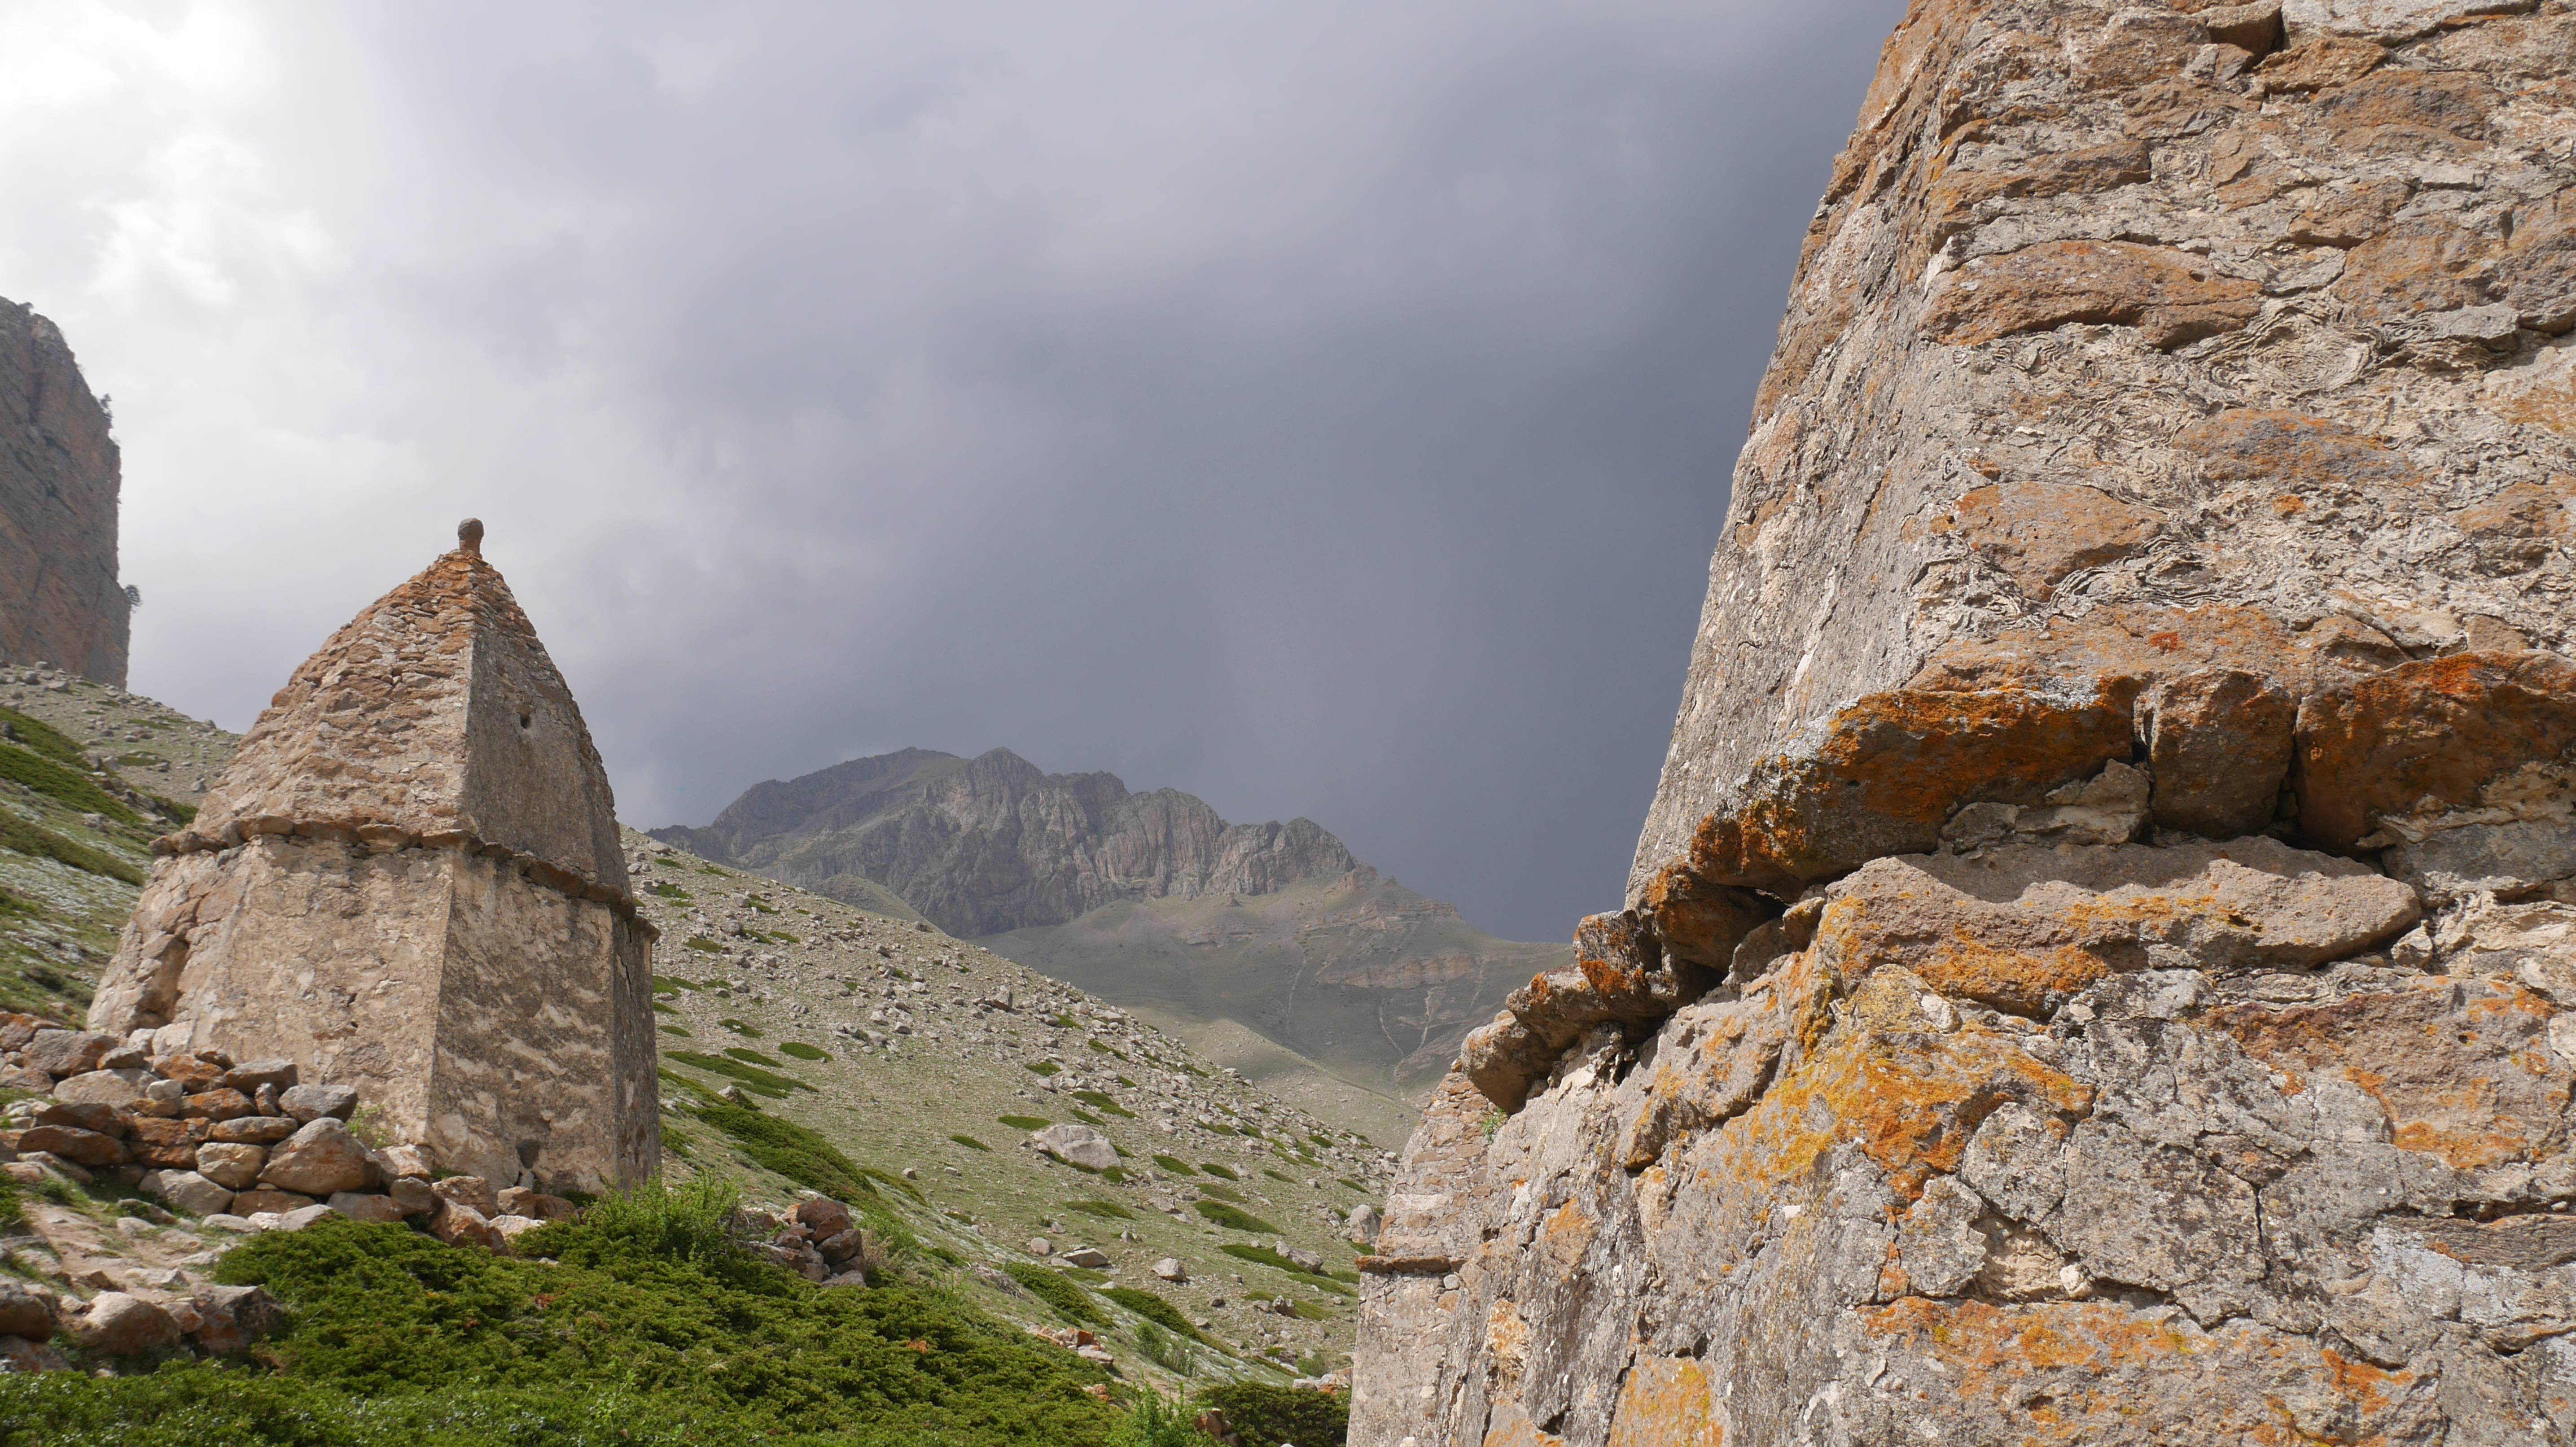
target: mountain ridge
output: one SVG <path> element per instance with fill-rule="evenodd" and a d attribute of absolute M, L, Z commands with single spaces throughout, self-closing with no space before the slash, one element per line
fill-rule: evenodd
<path fill-rule="evenodd" d="M 970 759 L 916 747 L 752 786 L 706 826 L 650 830 L 655 839 L 854 904 L 892 898 L 947 931 L 1185 1031 L 1231 1021 L 1287 1053 L 1244 1063 L 1266 1085 L 1310 1069 L 1394 1106 L 1444 1071 L 1460 1038 L 1519 984 L 1570 957 L 1569 947 L 1500 940 L 1473 928 L 1453 905 L 1414 892 L 1357 859 L 1339 839 L 1309 818 L 1231 825 L 1202 800 L 1174 788 L 1135 793 L 1110 772 L 1048 774 L 1005 748 Z"/>

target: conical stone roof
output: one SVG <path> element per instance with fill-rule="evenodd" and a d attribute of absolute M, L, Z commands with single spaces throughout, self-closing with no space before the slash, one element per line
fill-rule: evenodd
<path fill-rule="evenodd" d="M 567 873 L 591 894 L 625 898 L 628 887 L 609 781 L 575 700 L 499 571 L 480 555 L 478 526 L 471 539 L 365 609 L 299 667 L 243 741 L 174 851 L 224 846 L 263 833 L 496 847 Z"/>

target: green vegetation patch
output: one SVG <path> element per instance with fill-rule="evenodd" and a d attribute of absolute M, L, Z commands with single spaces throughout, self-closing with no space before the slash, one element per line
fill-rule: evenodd
<path fill-rule="evenodd" d="M 803 1042 L 787 1041 L 780 1043 L 777 1048 L 784 1055 L 804 1061 L 829 1063 L 834 1057 L 818 1047 Z"/>
<path fill-rule="evenodd" d="M 1278 1235 L 1281 1231 L 1275 1225 L 1227 1203 L 1205 1199 L 1193 1202 L 1193 1208 L 1206 1219 L 1224 1228 L 1256 1234 Z"/>
<path fill-rule="evenodd" d="M 1364 1193 L 1367 1191 L 1367 1187 L 1360 1182 L 1349 1177 L 1336 1177 L 1337 1183 L 1351 1190 Z"/>
<path fill-rule="evenodd" d="M 1050 1022 L 1057 1027 L 1070 1030 L 1080 1028 L 1078 1023 L 1071 1015 L 1060 1013 L 1051 1018 Z"/>
<path fill-rule="evenodd" d="M 1295 1179 L 1278 1171 L 1264 1168 L 1263 1175 L 1280 1182 L 1292 1185 L 1296 1184 Z"/>
<path fill-rule="evenodd" d="M 1042 1077 L 1050 1077 L 1060 1072 L 1061 1067 L 1054 1062 L 1042 1060 L 1026 1063 L 1025 1069 Z"/>
<path fill-rule="evenodd" d="M 966 1134 L 951 1134 L 948 1139 L 956 1143 L 976 1151 L 989 1153 L 992 1148 L 976 1138 Z"/>
<path fill-rule="evenodd" d="M 1105 1119 L 1078 1108 L 1068 1111 L 1075 1120 L 1085 1124 L 1096 1126 L 1102 1126 L 1106 1124 Z"/>
<path fill-rule="evenodd" d="M 694 897 L 678 885 L 670 881 L 655 881 L 649 888 L 649 892 L 660 898 L 681 903 L 694 903 Z"/>
<path fill-rule="evenodd" d="M 1183 1176 L 1193 1176 L 1198 1174 L 1195 1168 L 1173 1156 L 1158 1154 L 1152 1157 L 1156 1165 L 1162 1169 L 1173 1174 Z"/>
<path fill-rule="evenodd" d="M 1109 1219 L 1126 1220 L 1136 1219 L 1134 1212 L 1116 1202 L 1094 1198 L 1063 1202 L 1064 1209 Z"/>
<path fill-rule="evenodd" d="M 1108 1114 L 1132 1119 L 1136 1118 L 1133 1112 L 1123 1107 L 1112 1097 L 1102 1092 L 1091 1090 L 1078 1090 L 1071 1093 L 1073 1098 L 1084 1102 Z"/>
<path fill-rule="evenodd" d="M 1220 1410 L 1244 1447 L 1280 1447 L 1291 1442 L 1303 1447 L 1339 1447 L 1347 1442 L 1349 1406 L 1345 1394 L 1304 1390 L 1251 1380 L 1239 1380 L 1211 1386 L 1199 1395 L 1199 1402 Z"/>
<path fill-rule="evenodd" d="M 1053 1122 L 1045 1118 L 1021 1115 L 1005 1115 L 997 1117 L 998 1123 L 1017 1129 L 1027 1131 L 1042 1130 Z"/>
<path fill-rule="evenodd" d="M 1247 1261 L 1268 1266 L 1297 1277 L 1306 1283 L 1347 1296 L 1357 1296 L 1356 1273 L 1321 1274 L 1313 1272 L 1281 1255 L 1271 1247 L 1230 1243 L 1220 1247 L 1222 1253 Z"/>
<path fill-rule="evenodd" d="M 1105 1298 L 1143 1318 L 1182 1336 L 1202 1342 L 1207 1340 L 1184 1314 L 1169 1301 L 1152 1292 L 1134 1288 L 1112 1286 L 1100 1292 Z"/>
<path fill-rule="evenodd" d="M 108 794 L 76 765 L 63 764 L 24 747 L 0 743 L 0 776 L 28 787 L 35 792 L 81 812 L 98 813 L 126 824 L 140 823 L 140 818 L 131 808 Z"/>
<path fill-rule="evenodd" d="M 712 1056 L 686 1051 L 665 1051 L 664 1059 L 734 1080 L 753 1090 L 781 1098 L 791 1090 L 813 1091 L 814 1087 L 792 1077 L 776 1074 L 724 1056 Z"/>
<path fill-rule="evenodd" d="M 678 1025 L 664 1025 L 659 1027 L 660 1033 L 680 1038 L 693 1038 L 692 1032 Z"/>
<path fill-rule="evenodd" d="M 0 708 L 0 738 L 75 770 L 86 769 L 86 763 L 80 748 L 73 740 L 42 720 L 12 709 Z"/>
<path fill-rule="evenodd" d="M 1229 1181 L 1235 1181 L 1240 1179 L 1236 1172 L 1223 1163 L 1202 1163 L 1202 1170 L 1207 1174 Z"/>
<path fill-rule="evenodd" d="M 304 1447 L 635 1447 L 747 1447 L 784 1441 L 956 1447 L 1112 1447 L 1124 1414 L 1084 1393 L 1104 1373 L 944 1294 L 902 1282 L 865 1289 L 821 1289 L 747 1256 L 725 1231 L 733 1196 L 712 1180 L 597 1203 L 584 1221 L 546 1227 L 525 1258 L 449 1248 L 401 1226 L 365 1226 L 334 1217 L 300 1233 L 275 1233 L 243 1242 L 218 1268 L 225 1281 L 261 1284 L 290 1308 L 290 1325 L 245 1363 L 166 1361 L 159 1370 L 98 1378 L 81 1371 L 0 1377 L 0 1441 L 67 1447 L 175 1447 L 216 1442 Z"/>
<path fill-rule="evenodd" d="M 743 1063 L 773 1071 L 786 1069 L 782 1063 L 757 1051 L 742 1047 L 727 1047 L 724 1052 L 726 1056 Z"/>
<path fill-rule="evenodd" d="M 680 990 L 696 991 L 706 989 L 705 985 L 699 982 L 676 976 L 654 975 L 652 979 L 654 989 L 658 994 Z"/>
<path fill-rule="evenodd" d="M 729 1136 L 755 1163 L 800 1185 L 840 1200 L 868 1218 L 869 1224 L 893 1240 L 911 1246 L 911 1234 L 877 1198 L 878 1194 L 865 1172 L 813 1129 L 755 1109 L 717 1099 L 699 1103 L 690 1113 Z"/>
<path fill-rule="evenodd" d="M 683 947 L 695 951 L 706 953 L 721 953 L 724 947 L 714 940 L 701 935 L 694 935 L 684 942 Z"/>
<path fill-rule="evenodd" d="M 735 1018 L 721 1018 L 718 1023 L 725 1028 L 747 1038 L 759 1038 L 764 1032 L 758 1027 Z"/>
<path fill-rule="evenodd" d="M 0 847 L 32 857 L 49 858 L 75 869 L 139 886 L 145 877 L 142 870 L 122 858 L 77 842 L 24 820 L 11 809 L 0 807 Z M 0 754 L 23 751 L 0 749 Z"/>
<path fill-rule="evenodd" d="M 1013 1261 L 1005 1264 L 1003 1269 L 1008 1276 L 1069 1321 L 1085 1324 L 1100 1324 L 1104 1318 L 1086 1290 L 1061 1273 L 1026 1262 Z"/>
<path fill-rule="evenodd" d="M 1202 1185 L 1198 1188 L 1207 1196 L 1226 1202 L 1239 1205 L 1245 1203 L 1245 1197 L 1227 1187 L 1214 1185 Z"/>
<path fill-rule="evenodd" d="M 1086 1041 L 1088 1048 L 1097 1053 L 1112 1056 L 1124 1061 L 1130 1058 L 1122 1052 L 1097 1039 L 1090 1039 Z"/>

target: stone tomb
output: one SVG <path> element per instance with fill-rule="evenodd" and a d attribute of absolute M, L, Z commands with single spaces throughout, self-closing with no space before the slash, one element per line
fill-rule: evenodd
<path fill-rule="evenodd" d="M 597 1191 L 643 1179 L 659 1155 L 648 926 L 636 915 L 618 841 L 611 789 L 575 702 L 499 573 L 480 556 L 481 525 L 468 522 L 461 546 L 362 612 L 299 668 L 246 738 L 189 829 L 158 842 L 160 858 L 90 1010 L 93 1030 L 154 1033 L 155 1050 L 220 1047 L 241 1058 L 289 1057 L 307 1073 L 358 1087 L 390 1137 L 427 1147 L 439 1168 L 549 1191 Z"/>

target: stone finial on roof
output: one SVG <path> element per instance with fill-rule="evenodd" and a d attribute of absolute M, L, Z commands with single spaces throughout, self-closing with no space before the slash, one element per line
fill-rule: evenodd
<path fill-rule="evenodd" d="M 468 517 L 458 524 L 457 533 L 461 550 L 476 557 L 481 557 L 481 542 L 484 535 L 484 525 L 479 518 Z"/>

